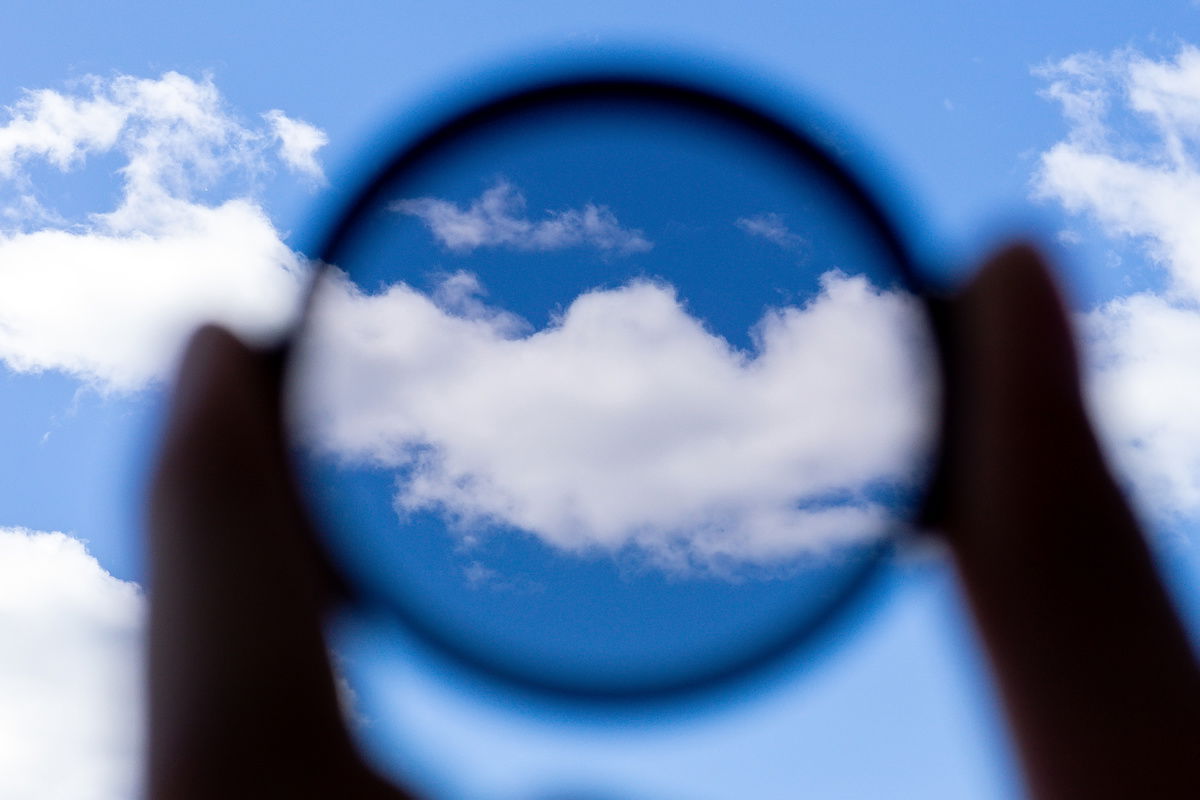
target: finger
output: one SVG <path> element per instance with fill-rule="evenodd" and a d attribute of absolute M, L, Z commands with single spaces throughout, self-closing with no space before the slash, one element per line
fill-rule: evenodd
<path fill-rule="evenodd" d="M 1068 316 L 1046 265 L 1034 249 L 1019 245 L 995 255 L 951 305 L 950 420 L 946 446 L 944 527 L 1000 683 L 1032 785 L 1039 796 L 1145 796 L 1197 786 L 1191 758 L 1200 750 L 1200 678 L 1183 630 L 1160 583 L 1139 528 L 1106 465 L 1089 422 L 1081 394 L 1078 364 Z"/>
<path fill-rule="evenodd" d="M 376 792 L 381 786 L 360 763 L 343 724 L 320 624 L 326 596 L 286 468 L 280 432 L 278 387 L 268 363 L 226 332 L 208 327 L 195 335 L 184 361 L 151 494 L 148 521 L 150 565 L 149 673 L 149 788 L 151 797 L 276 796 L 352 796 L 356 792 Z"/>
<path fill-rule="evenodd" d="M 1080 390 L 1077 358 L 1067 315 L 1051 277 L 1036 250 L 1019 246 L 1004 250 L 987 262 L 951 305 L 950 400 L 952 406 L 947 451 L 952 467 L 947 478 L 954 484 L 949 511 L 955 518 L 954 532 L 970 538 L 972 546 L 1007 540 L 1013 533 L 1012 516 L 1019 516 L 1027 525 L 1035 509 L 1040 523 L 1051 526 L 1060 540 L 1078 527 L 1067 523 L 1079 513 L 1063 496 L 1110 483 L 1086 415 Z M 1119 501 L 1115 513 L 1132 523 Z"/>

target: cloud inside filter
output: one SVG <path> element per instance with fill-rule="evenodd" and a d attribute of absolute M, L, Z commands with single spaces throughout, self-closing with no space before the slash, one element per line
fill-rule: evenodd
<path fill-rule="evenodd" d="M 1185 45 L 1170 59 L 1152 59 L 1129 49 L 1106 55 L 1078 54 L 1038 70 L 1047 83 L 1044 95 L 1059 104 L 1069 126 L 1067 136 L 1042 154 L 1035 180 L 1036 193 L 1093 222 L 1106 237 L 1138 241 L 1165 280 L 1161 291 L 1141 291 L 1108 302 L 1080 317 L 1089 363 L 1090 395 L 1115 460 L 1133 483 L 1144 506 L 1161 517 L 1200 517 L 1200 417 L 1195 408 L 1200 392 L 1200 252 L 1200 171 L 1195 163 L 1200 150 L 1200 50 Z"/>
<path fill-rule="evenodd" d="M 773 563 L 876 534 L 888 512 L 873 486 L 913 481 L 911 455 L 925 441 L 931 400 L 918 309 L 912 296 L 876 289 L 866 279 L 832 271 L 822 276 L 820 293 L 803 306 L 769 310 L 754 328 L 755 352 L 741 352 L 689 314 L 671 286 L 645 281 L 583 293 L 541 331 L 481 300 L 479 282 L 461 273 L 448 279 L 457 301 L 447 306 L 442 290 L 428 296 L 402 283 L 368 295 L 335 270 L 321 288 L 310 336 L 301 349 L 302 402 L 294 419 L 314 446 L 340 458 L 397 471 L 396 508 L 401 513 L 432 509 L 463 529 L 495 524 L 530 531 L 551 546 L 569 552 L 639 550 L 663 565 L 704 567 L 727 562 Z"/>
<path fill-rule="evenodd" d="M 0 127 L 0 198 L 10 198 L 0 217 L 0 254 L 0 362 L 18 372 L 62 371 L 106 390 L 133 391 L 167 374 L 186 334 L 203 321 L 219 321 L 254 339 L 282 329 L 294 312 L 306 265 L 286 244 L 254 196 L 228 187 L 249 185 L 276 160 L 308 174 L 320 173 L 314 154 L 324 135 L 309 125 L 269 111 L 267 129 L 246 126 L 227 109 L 214 83 L 168 72 L 156 80 L 122 76 L 84 81 L 70 91 L 43 90 L 27 93 L 8 109 L 8 118 Z M 37 201 L 32 169 L 48 167 L 70 173 L 101 156 L 118 158 L 116 204 L 70 220 Z"/>
<path fill-rule="evenodd" d="M 581 209 L 547 210 L 540 219 L 529 219 L 525 196 L 508 181 L 499 180 L 464 208 L 452 201 L 428 197 L 400 200 L 390 206 L 394 211 L 419 218 L 442 245 L 454 252 L 469 253 L 479 248 L 500 247 L 530 251 L 547 251 L 583 247 L 621 254 L 647 252 L 654 246 L 640 230 L 622 227 L 614 213 L 606 206 L 587 203 Z"/>
<path fill-rule="evenodd" d="M 786 249 L 795 249 L 803 245 L 803 238 L 789 229 L 781 215 L 773 211 L 752 216 L 739 218 L 735 221 L 735 225 L 747 234 L 764 239 Z"/>
<path fill-rule="evenodd" d="M 89 555 L 81 542 L 63 534 L 0 527 L 0 709 L 0 796 L 8 798 L 62 797 L 77 800 L 112 800 L 137 796 L 141 744 L 141 639 L 145 609 L 144 599 L 136 585 L 113 578 Z"/>

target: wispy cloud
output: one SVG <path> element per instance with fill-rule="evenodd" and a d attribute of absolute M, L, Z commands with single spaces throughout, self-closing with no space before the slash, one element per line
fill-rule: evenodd
<path fill-rule="evenodd" d="M 392 205 L 393 211 L 418 217 L 444 246 L 455 252 L 468 253 L 482 247 L 507 247 L 518 250 L 547 251 L 576 247 L 585 247 L 624 254 L 646 252 L 653 246 L 640 230 L 622 227 L 614 213 L 606 206 L 587 203 L 582 208 L 546 211 L 541 219 L 534 220 L 527 217 L 525 196 L 508 181 L 500 180 L 464 207 L 447 200 L 427 197 L 401 200 Z"/>
<path fill-rule="evenodd" d="M 785 249 L 797 249 L 804 243 L 802 237 L 790 231 L 781 214 L 773 212 L 767 212 L 752 216 L 739 218 L 735 221 L 735 225 L 747 234 L 765 239 Z"/>
<path fill-rule="evenodd" d="M 478 590 L 485 589 L 492 592 L 526 594 L 537 594 L 545 591 L 544 585 L 523 576 L 507 575 L 482 563 L 476 559 L 463 567 L 462 574 L 469 588 Z"/>
<path fill-rule="evenodd" d="M 1200 172 L 1195 161 L 1200 149 L 1200 50 L 1186 45 L 1171 59 L 1155 60 L 1128 49 L 1106 55 L 1078 54 L 1037 71 L 1048 82 L 1044 95 L 1059 104 L 1069 125 L 1066 137 L 1042 154 L 1035 180 L 1035 193 L 1095 222 L 1107 236 L 1137 240 L 1167 279 L 1164 292 L 1141 291 L 1109 302 L 1081 317 L 1090 356 L 1090 391 L 1115 459 L 1134 483 L 1145 506 L 1155 515 L 1200 517 L 1200 420 L 1194 401 L 1200 393 L 1200 231 Z"/>
<path fill-rule="evenodd" d="M 254 338 L 282 329 L 293 312 L 305 269 L 302 259 L 286 245 L 257 201 L 243 191 L 219 191 L 225 182 L 244 187 L 269 166 L 276 140 L 282 145 L 284 164 L 310 171 L 319 132 L 277 113 L 268 129 L 247 127 L 228 111 L 214 83 L 169 72 L 156 80 L 123 76 L 85 81 L 71 91 L 42 90 L 27 93 L 9 109 L 9 119 L 0 126 L 0 188 L 19 197 L 2 215 L 11 225 L 0 233 L 0 361 L 16 371 L 60 370 L 107 389 L 133 390 L 167 374 L 185 335 L 203 320 L 220 321 Z M 96 154 L 118 153 L 124 163 L 116 174 L 117 204 L 70 221 L 28 198 L 29 168 L 40 162 L 65 171 L 77 169 Z"/>

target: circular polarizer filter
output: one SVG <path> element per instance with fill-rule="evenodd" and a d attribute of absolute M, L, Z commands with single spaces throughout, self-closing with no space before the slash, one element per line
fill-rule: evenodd
<path fill-rule="evenodd" d="M 322 266 L 288 362 L 289 418 L 301 474 L 331 559 L 363 602 L 392 611 L 423 639 L 486 672 L 542 689 L 593 697 L 635 697 L 698 687 L 732 676 L 803 641 L 859 590 L 921 499 L 937 442 L 939 375 L 929 317 L 899 237 L 859 183 L 805 132 L 721 92 L 646 76 L 610 75 L 531 84 L 455 114 L 398 149 L 335 222 L 320 254 Z"/>

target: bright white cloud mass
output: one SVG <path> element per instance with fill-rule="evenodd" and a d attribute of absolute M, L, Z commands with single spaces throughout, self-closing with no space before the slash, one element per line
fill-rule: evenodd
<path fill-rule="evenodd" d="M 566 551 L 612 551 L 633 545 L 671 567 L 732 561 L 770 562 L 878 532 L 885 510 L 865 492 L 872 481 L 910 482 L 911 456 L 928 432 L 931 404 L 917 303 L 911 296 L 876 290 L 865 279 L 834 271 L 823 276 L 821 293 L 804 306 L 769 311 L 754 329 L 755 353 L 740 352 L 689 314 L 670 286 L 643 281 L 582 294 L 548 327 L 531 333 L 522 320 L 480 302 L 481 287 L 463 272 L 447 280 L 453 291 L 428 296 L 400 283 L 379 294 L 364 294 L 337 271 L 322 290 L 302 376 L 307 403 L 298 414 L 315 442 L 340 456 L 403 469 L 395 503 L 401 511 L 433 509 L 468 525 L 486 522 L 517 526 Z M 819 502 L 842 492 L 846 502 Z"/>
<path fill-rule="evenodd" d="M 136 796 L 141 735 L 141 640 L 145 602 L 137 586 L 113 578 L 89 555 L 81 541 L 62 534 L 0 527 L 0 710 L 0 796 L 14 800 L 69 798 L 73 800 L 106 800 Z"/>
<path fill-rule="evenodd" d="M 526 200 L 521 191 L 506 181 L 499 180 L 464 208 L 450 201 L 426 197 L 398 201 L 391 206 L 397 212 L 418 217 L 444 246 L 455 252 L 468 253 L 480 247 L 504 246 L 519 250 L 546 251 L 580 246 L 621 253 L 647 252 L 653 247 L 640 230 L 623 228 L 611 210 L 605 206 L 587 203 L 580 209 L 548 210 L 540 220 L 532 220 L 526 216 Z"/>
<path fill-rule="evenodd" d="M 186 335 L 204 320 L 220 321 L 251 337 L 279 330 L 293 312 L 304 269 L 301 259 L 285 244 L 262 208 L 251 197 L 237 195 L 218 201 L 199 198 L 226 179 L 246 181 L 268 168 L 277 138 L 285 165 L 310 173 L 320 172 L 314 154 L 324 139 L 318 130 L 275 111 L 268 113 L 269 131 L 246 127 L 227 110 L 213 82 L 169 72 L 158 79 L 89 79 L 72 92 L 28 91 L 9 111 L 9 120 L 0 127 L 0 183 L 15 199 L 4 212 L 9 227 L 0 231 L 0 360 L 16 371 L 62 370 L 105 389 L 134 390 L 165 374 Z M 116 205 L 77 220 L 64 220 L 37 200 L 29 174 L 40 162 L 66 172 L 107 154 L 119 157 L 120 193 Z"/>
<path fill-rule="evenodd" d="M 1140 241 L 1168 279 L 1162 292 L 1143 291 L 1110 301 L 1081 317 L 1090 363 L 1091 395 L 1117 461 L 1135 484 L 1143 504 L 1155 515 L 1197 517 L 1200 513 L 1200 301 L 1200 169 L 1195 161 L 1200 151 L 1200 50 L 1186 45 L 1170 60 L 1153 60 L 1128 49 L 1106 56 L 1078 54 L 1041 70 L 1048 83 L 1046 95 L 1059 103 L 1071 126 L 1067 137 L 1044 153 L 1035 183 L 1039 195 L 1060 201 L 1068 210 L 1090 216 L 1112 237 L 1132 237 Z"/>

